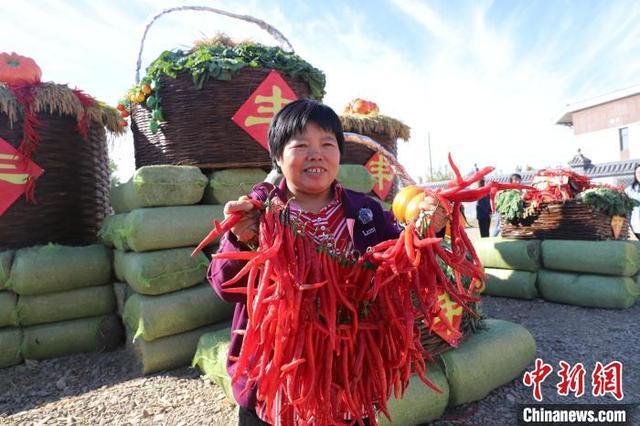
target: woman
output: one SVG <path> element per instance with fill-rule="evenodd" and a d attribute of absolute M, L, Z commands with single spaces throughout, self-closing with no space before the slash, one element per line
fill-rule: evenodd
<path fill-rule="evenodd" d="M 344 189 L 336 180 L 344 147 L 344 136 L 339 118 L 331 108 L 311 100 L 297 100 L 284 107 L 275 117 L 271 125 L 268 136 L 270 154 L 274 167 L 285 176 L 277 188 L 267 183 L 256 184 L 251 194 L 226 204 L 224 212 L 226 217 L 235 212 L 244 212 L 244 217 L 221 239 L 218 252 L 248 250 L 257 243 L 258 214 L 248 197 L 264 201 L 270 196 L 272 202 L 288 204 L 292 216 L 303 223 L 308 236 L 342 253 L 353 251 L 364 252 L 367 248 L 385 240 L 398 237 L 400 230 L 391 213 L 384 211 L 379 203 L 364 194 Z M 244 336 L 232 332 L 238 329 L 245 329 L 247 324 L 246 296 L 238 293 L 227 293 L 227 289 L 246 285 L 246 279 L 233 286 L 222 288 L 221 284 L 236 275 L 245 262 L 215 259 L 211 263 L 208 275 L 211 284 L 218 295 L 225 300 L 236 304 L 233 321 L 229 354 L 232 359 L 240 354 Z M 243 392 L 247 377 L 242 377 L 232 387 L 235 398 L 239 406 L 239 425 L 265 425 L 255 391 Z M 424 210 L 432 212 L 434 225 L 438 231 L 444 226 L 446 219 L 443 207 L 437 207 L 437 201 L 431 197 L 427 197 L 421 206 Z M 235 373 L 235 361 L 228 361 L 227 368 L 230 375 Z"/>
<path fill-rule="evenodd" d="M 628 197 L 637 201 L 640 201 L 640 164 L 637 164 L 634 170 L 634 174 L 633 181 L 631 185 L 625 188 L 625 192 Z M 640 207 L 635 207 L 631 214 L 630 225 L 635 236 L 640 240 Z"/>

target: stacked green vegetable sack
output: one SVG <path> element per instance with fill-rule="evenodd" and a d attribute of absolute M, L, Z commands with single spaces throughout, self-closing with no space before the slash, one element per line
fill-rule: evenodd
<path fill-rule="evenodd" d="M 511 240 L 499 238 L 485 238 L 474 243 L 479 256 L 485 267 L 486 279 L 486 294 L 530 299 L 540 297 L 553 302 L 600 308 L 623 309 L 631 307 L 640 295 L 640 253 L 638 243 L 629 241 L 594 241 L 546 240 L 541 242 L 534 240 Z"/>
<path fill-rule="evenodd" d="M 265 180 L 267 173 L 263 170 L 259 168 L 239 168 L 237 169 L 225 169 L 212 172 L 209 177 L 209 182 L 205 190 L 204 198 L 204 202 L 210 204 L 219 204 L 223 205 L 229 201 L 236 200 L 241 196 L 246 195 L 250 193 L 254 185 Z M 373 177 L 364 166 L 352 164 L 341 164 L 337 179 L 345 188 L 366 193 L 370 192 L 374 185 L 374 181 Z"/>
<path fill-rule="evenodd" d="M 640 254 L 636 243 L 628 241 L 585 241 L 547 240 L 542 243 L 542 262 L 545 268 L 539 271 L 538 286 L 541 296 L 545 299 L 555 302 L 600 308 L 623 309 L 631 307 L 640 295 Z"/>
<path fill-rule="evenodd" d="M 18 364 L 24 359 L 45 359 L 82 352 L 110 350 L 120 344 L 122 339 L 122 327 L 115 314 L 116 304 L 111 282 L 111 252 L 101 244 L 83 247 L 51 245 L 0 252 L 0 368 Z"/>
<path fill-rule="evenodd" d="M 191 258 L 192 251 L 211 229 L 213 219 L 223 219 L 223 206 L 219 204 L 200 204 L 210 181 L 196 166 L 142 166 L 127 183 L 112 189 L 112 203 L 116 214 L 108 218 L 100 233 L 102 240 L 114 248 L 113 262 L 116 281 L 114 289 L 117 310 L 126 328 L 128 349 L 132 353 L 140 371 L 145 374 L 190 364 L 199 338 L 203 333 L 224 326 L 232 316 L 233 306 L 219 299 L 205 280 L 209 259 L 203 252 Z"/>
<path fill-rule="evenodd" d="M 216 170 L 207 177 L 195 166 L 142 166 L 127 183 L 111 189 L 111 198 L 115 214 L 107 218 L 100 233 L 103 242 L 114 248 L 114 268 L 117 281 L 114 285 L 117 308 L 128 331 L 128 341 L 134 350 L 142 372 L 147 373 L 177 367 L 190 362 L 200 335 L 209 325 L 223 323 L 232 316 L 232 306 L 220 300 L 204 281 L 209 260 L 203 252 L 192 258 L 189 254 L 211 229 L 213 218 L 223 219 L 223 204 L 251 192 L 252 187 L 266 178 L 267 174 L 263 169 L 247 168 Z M 341 166 L 339 180 L 348 188 L 368 192 L 373 184 L 371 176 L 363 166 Z"/>
<path fill-rule="evenodd" d="M 418 425 L 433 421 L 442 416 L 447 406 L 454 406 L 480 400 L 487 396 L 491 391 L 520 377 L 523 371 L 533 362 L 536 351 L 536 344 L 531 334 L 522 326 L 506 321 L 494 319 L 483 320 L 479 329 L 460 343 L 459 347 L 446 352 L 438 357 L 436 364 L 428 364 L 426 377 L 440 389 L 440 393 L 431 390 L 416 376 L 412 377 L 409 386 L 402 399 L 390 399 L 388 407 L 393 423 L 399 425 Z M 201 336 L 192 365 L 199 368 L 210 380 L 222 388 L 229 401 L 234 402 L 230 380 L 226 370 L 226 363 L 230 337 L 230 328 L 224 328 Z M 378 420 L 381 425 L 390 424 L 384 416 L 380 415 Z"/>
<path fill-rule="evenodd" d="M 540 268 L 541 249 L 540 240 L 511 240 L 499 238 L 483 238 L 474 242 L 475 249 L 485 269 L 485 294 L 508 297 L 530 299 L 538 297 L 538 292 L 536 286 L 537 273 Z"/>

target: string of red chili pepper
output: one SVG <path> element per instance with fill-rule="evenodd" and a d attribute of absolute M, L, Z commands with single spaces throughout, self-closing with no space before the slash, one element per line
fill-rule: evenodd
<path fill-rule="evenodd" d="M 23 136 L 18 151 L 21 161 L 24 165 L 28 164 L 41 139 L 36 129 L 42 126 L 42 122 L 38 118 L 33 106 L 38 85 L 28 84 L 21 84 L 19 85 L 7 85 L 8 89 L 12 92 L 23 113 Z M 25 195 L 27 200 L 31 202 L 35 202 L 35 180 L 30 174 L 26 183 Z"/>
<path fill-rule="evenodd" d="M 95 105 L 96 101 L 90 96 L 85 93 L 81 90 L 77 89 L 73 89 L 73 92 L 81 103 L 83 107 L 82 114 L 79 120 L 78 120 L 76 129 L 83 139 L 87 140 L 88 133 L 89 123 L 86 112 L 86 109 Z"/>
<path fill-rule="evenodd" d="M 406 388 L 410 374 L 415 370 L 424 377 L 424 355 L 414 326 L 415 316 L 408 291 L 401 297 L 396 296 L 391 285 L 381 286 L 377 299 L 369 300 L 368 292 L 358 291 L 372 281 L 375 270 L 351 263 L 339 262 L 324 250 L 318 250 L 312 241 L 299 235 L 281 219 L 283 212 L 267 211 L 260 218 L 260 247 L 270 247 L 253 253 L 222 253 L 216 257 L 248 260 L 247 266 L 232 280 L 222 285 L 226 287 L 234 283 L 242 276 L 249 274 L 247 287 L 229 290 L 246 293 L 250 324 L 244 332 L 244 344 L 238 359 L 236 379 L 243 374 L 249 375 L 249 384 L 256 383 L 258 399 L 264 402 L 267 413 L 274 413 L 277 392 L 283 392 L 286 406 L 293 409 L 301 421 L 330 424 L 342 421 L 345 414 L 353 419 L 374 416 L 376 411 L 386 412 L 386 402 L 391 392 L 399 396 Z M 230 228 L 235 220 L 228 220 L 211 233 L 218 234 Z M 400 256 L 401 269 L 407 269 L 408 263 Z M 394 325 L 388 328 L 389 318 Z"/>
<path fill-rule="evenodd" d="M 297 424 L 343 424 L 346 418 L 359 420 L 367 416 L 371 424 L 376 424 L 375 414 L 379 411 L 388 416 L 386 404 L 390 395 L 401 396 L 406 389 L 411 375 L 416 373 L 430 388 L 437 389 L 425 376 L 427 363 L 433 359 L 420 344 L 420 331 L 414 323 L 420 316 L 428 331 L 432 329 L 435 317 L 442 316 L 437 300 L 438 290 L 444 290 L 469 313 L 475 314 L 468 304 L 477 301 L 472 283 L 482 278 L 481 266 L 464 231 L 460 208 L 461 202 L 474 200 L 491 193 L 493 186 L 474 190 L 465 189 L 487 172 L 483 171 L 465 180 L 456 172 L 457 182 L 434 194 L 451 205 L 451 249 L 443 247 L 431 228 L 409 224 L 397 240 L 383 242 L 371 248 L 354 263 L 335 257 L 323 247 L 319 247 L 293 224 L 289 223 L 286 210 L 270 204 L 260 217 L 258 251 L 215 254 L 216 258 L 248 261 L 237 276 L 222 285 L 230 292 L 241 292 L 247 294 L 248 327 L 237 332 L 244 334 L 244 343 L 237 360 L 234 381 L 245 374 L 248 378 L 246 390 L 255 384 L 257 388 L 257 399 L 263 404 L 268 422 L 277 418 L 296 418 Z M 202 245 L 230 229 L 240 216 L 233 215 L 221 224 L 216 223 L 215 228 Z M 438 263 L 439 259 L 454 270 L 455 283 L 449 280 Z M 248 276 L 247 287 L 229 288 L 244 276 Z M 472 277 L 471 287 L 463 289 L 461 281 L 462 276 Z"/>
<path fill-rule="evenodd" d="M 37 131 L 43 127 L 44 123 L 38 117 L 34 105 L 38 91 L 41 86 L 40 82 L 36 84 L 26 83 L 24 84 L 7 84 L 7 88 L 11 91 L 22 110 L 23 116 L 23 132 L 22 139 L 17 150 L 22 164 L 26 166 L 31 159 L 41 141 L 41 137 Z M 95 100 L 80 90 L 74 88 L 73 92 L 76 96 L 83 107 L 77 127 L 78 131 L 85 140 L 88 135 L 88 128 L 89 124 L 86 113 L 86 108 L 96 105 Z M 35 202 L 35 180 L 33 176 L 29 175 L 26 182 L 25 195 L 26 199 L 31 202 Z"/>
<path fill-rule="evenodd" d="M 542 203 L 558 201 L 563 201 L 573 199 L 579 193 L 594 186 L 588 177 L 565 169 L 557 169 L 553 170 L 542 170 L 537 172 L 534 176 L 534 187 L 523 193 L 522 199 L 535 209 Z M 537 180 L 538 177 L 546 178 L 547 179 Z"/>

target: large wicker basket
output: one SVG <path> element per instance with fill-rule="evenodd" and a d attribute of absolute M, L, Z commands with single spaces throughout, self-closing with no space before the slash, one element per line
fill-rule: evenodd
<path fill-rule="evenodd" d="M 382 147 L 395 156 L 397 156 L 397 140 L 400 138 L 408 141 L 410 134 L 410 128 L 398 120 L 379 114 L 370 115 L 348 114 L 343 114 L 340 117 L 344 132 L 351 132 L 363 135 L 368 137 L 379 143 Z M 346 141 L 345 154 L 341 160 L 343 163 L 364 165 L 376 151 L 367 146 L 362 145 L 351 141 Z"/>
<path fill-rule="evenodd" d="M 131 111 L 136 163 L 137 168 L 148 165 L 165 164 L 195 165 L 202 168 L 215 169 L 246 167 L 267 167 L 271 165 L 268 152 L 232 121 L 232 117 L 266 77 L 270 69 L 245 67 L 233 75 L 232 79 L 228 81 L 211 78 L 206 81 L 201 89 L 195 87 L 192 76 L 187 73 L 179 73 L 176 78 L 164 77 L 160 78 L 160 87 L 156 95 L 162 102 L 162 113 L 165 121 L 160 124 L 158 131 L 154 135 L 149 129 L 149 123 L 152 117 L 150 109 L 145 106 L 133 105 Z M 165 10 L 155 16 L 147 26 L 141 42 L 137 65 L 136 80 L 138 84 L 142 52 L 147 31 L 156 19 L 167 13 L 188 10 L 211 12 L 256 24 L 271 34 L 279 43 L 282 49 L 293 51 L 290 44 L 279 31 L 266 23 L 246 15 L 239 15 L 208 7 L 184 6 Z M 310 94 L 309 85 L 302 79 L 281 75 L 298 97 L 307 98 Z"/>
<path fill-rule="evenodd" d="M 507 222 L 501 218 L 501 235 L 506 238 L 523 239 L 555 239 L 578 240 L 605 240 L 616 239 L 613 233 L 611 225 L 611 217 L 602 212 L 594 210 L 591 206 L 574 200 L 541 203 L 536 214 L 512 223 Z M 628 238 L 629 230 L 629 221 L 626 217 L 618 238 L 623 240 Z"/>
<path fill-rule="evenodd" d="M 0 218 L 0 250 L 24 247 L 52 242 L 67 245 L 87 245 L 97 242 L 97 233 L 109 208 L 109 175 L 105 128 L 103 123 L 89 120 L 87 136 L 83 138 L 78 131 L 77 115 L 41 112 L 36 115 L 40 123 L 36 129 L 41 139 L 31 159 L 45 171 L 35 182 L 35 203 L 27 201 L 23 194 Z M 17 149 L 23 139 L 23 119 L 19 115 L 15 121 L 4 113 L 0 113 L 0 136 Z M 117 131 L 117 112 L 111 111 L 112 130 Z M 62 85 L 52 88 L 63 94 L 70 94 L 71 90 Z"/>
<path fill-rule="evenodd" d="M 230 119 L 234 114 L 265 78 L 270 70 L 259 68 L 244 68 L 230 81 L 209 79 L 200 90 L 196 88 L 190 75 L 181 73 L 176 79 L 162 78 L 158 95 L 162 100 L 162 105 L 165 121 L 155 135 L 150 132 L 148 124 L 151 119 L 151 111 L 145 106 L 135 105 L 132 109 L 132 129 L 134 137 L 136 168 L 148 165 L 165 164 L 195 165 L 199 167 L 217 169 L 247 167 L 266 167 L 271 165 L 269 153 Z M 309 97 L 309 86 L 301 80 L 283 76 L 284 79 L 299 97 Z"/>
<path fill-rule="evenodd" d="M 345 146 L 345 153 L 341 160 L 342 163 L 349 164 L 359 164 L 364 165 L 375 153 L 375 151 L 367 147 L 350 141 L 346 141 Z M 397 156 L 397 142 L 395 139 L 391 139 L 389 136 L 378 133 L 371 132 L 367 133 L 361 133 L 351 128 L 347 127 L 342 129 L 346 132 L 353 132 L 362 134 L 369 137 L 382 145 L 384 148 L 395 156 Z"/>
<path fill-rule="evenodd" d="M 380 144 L 383 148 L 397 158 L 397 144 L 398 138 L 408 140 L 410 136 L 410 128 L 398 120 L 382 115 L 377 114 L 369 116 L 364 116 L 349 114 L 343 114 L 340 117 L 344 132 L 351 132 L 363 135 L 368 137 Z M 358 164 L 362 165 L 366 164 L 376 151 L 370 147 L 347 140 L 345 144 L 345 153 L 341 159 L 341 163 L 348 164 Z M 398 179 L 394 179 L 391 189 L 384 201 L 391 202 L 397 193 L 400 186 Z"/>

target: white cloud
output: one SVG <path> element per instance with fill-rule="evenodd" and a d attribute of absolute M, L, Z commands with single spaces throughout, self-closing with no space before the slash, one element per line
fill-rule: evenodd
<path fill-rule="evenodd" d="M 460 36 L 440 18 L 436 12 L 426 4 L 419 0 L 392 0 L 392 3 L 403 12 L 411 16 L 423 26 L 432 34 L 437 38 L 450 44 L 459 44 L 461 40 Z"/>
<path fill-rule="evenodd" d="M 412 128 L 412 140 L 407 143 L 400 142 L 400 160 L 414 176 L 425 174 L 428 166 L 426 140 L 430 132 L 434 169 L 446 164 L 446 153 L 451 151 L 463 170 L 469 170 L 474 164 L 495 166 L 508 173 L 518 164 L 538 167 L 566 163 L 576 150 L 570 130 L 554 125 L 563 105 L 572 100 L 568 86 L 578 86 L 583 74 L 594 78 L 584 90 L 605 92 L 620 87 L 608 87 L 616 78 L 632 79 L 640 69 L 640 60 L 633 59 L 640 28 L 634 25 L 640 13 L 636 7 L 594 11 L 598 18 L 582 37 L 594 38 L 588 53 L 571 52 L 575 26 L 569 12 L 556 28 L 540 29 L 533 49 L 523 52 L 516 43 L 523 25 L 528 9 L 513 10 L 499 25 L 491 24 L 486 15 L 491 3 L 471 2 L 476 9 L 457 14 L 454 22 L 434 8 L 416 0 L 392 0 L 389 7 L 405 14 L 408 24 L 419 25 L 430 35 L 427 48 L 418 41 L 411 49 L 397 44 L 393 36 L 400 28 L 377 28 L 373 32 L 364 11 L 343 5 L 339 16 L 332 15 L 327 7 L 314 9 L 313 18 L 300 19 L 284 7 L 254 0 L 240 3 L 228 0 L 205 3 L 210 6 L 263 19 L 277 28 L 291 41 L 296 52 L 327 74 L 327 103 L 339 111 L 352 98 L 363 97 L 377 102 L 385 114 L 401 120 Z M 114 104 L 133 82 L 139 41 L 148 19 L 160 10 L 190 2 L 170 0 L 142 0 L 131 2 L 97 0 L 81 7 L 74 3 L 53 0 L 46 2 L 14 2 L 11 7 L 3 6 L 0 33 L 6 50 L 14 50 L 35 58 L 42 67 L 45 79 L 76 85 L 102 100 Z M 222 31 L 236 38 L 247 38 L 273 45 L 274 40 L 257 26 L 208 13 L 178 12 L 161 17 L 148 33 L 143 56 L 143 68 L 163 50 L 189 46 L 196 39 Z M 133 148 L 130 136 L 116 141 L 113 154 L 120 167 L 120 175 L 124 178 L 133 171 Z M 608 48 L 629 59 L 625 66 L 608 65 L 598 68 L 611 73 L 603 79 L 594 68 Z"/>

